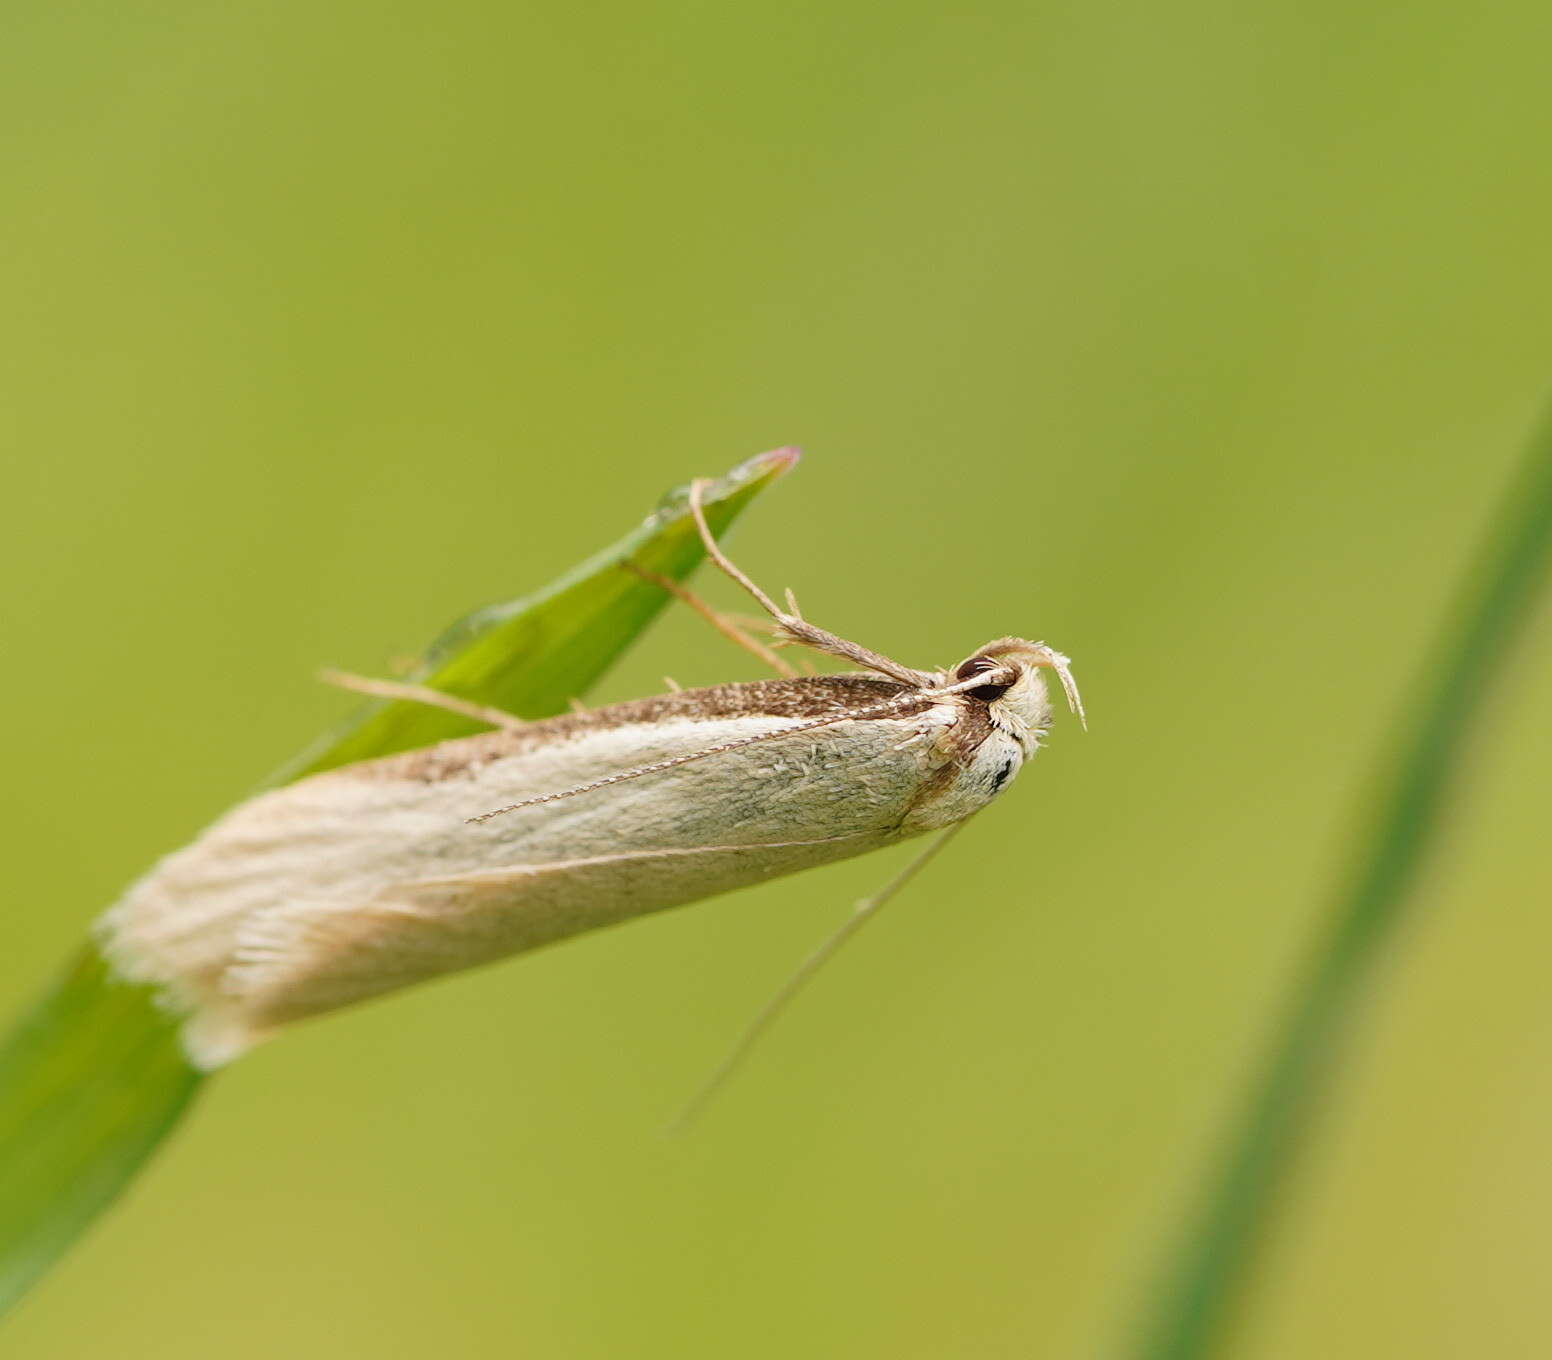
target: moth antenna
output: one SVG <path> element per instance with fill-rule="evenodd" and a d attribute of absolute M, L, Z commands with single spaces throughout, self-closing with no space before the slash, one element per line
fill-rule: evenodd
<path fill-rule="evenodd" d="M 886 716 L 893 711 L 930 700 L 938 694 L 946 694 L 987 682 L 982 675 L 957 687 L 925 693 L 913 689 L 887 702 L 716 745 L 646 765 L 614 773 L 584 784 L 528 798 L 464 819 L 467 824 L 479 824 L 505 814 L 591 792 L 647 775 L 661 772 L 703 759 L 783 737 L 797 735 L 841 722 Z"/>
<path fill-rule="evenodd" d="M 947 828 L 878 892 L 856 903 L 850 916 L 801 963 L 756 1015 L 709 1078 L 693 1096 L 667 1131 L 675 1136 L 689 1129 L 742 1065 L 763 1035 L 823 966 L 919 872 L 923 869 L 967 822 L 968 818 Z"/>
<path fill-rule="evenodd" d="M 708 481 L 699 478 L 690 485 L 689 506 L 707 553 L 715 565 L 752 596 L 778 623 L 778 639 L 795 642 L 845 659 L 918 689 L 926 689 L 936 684 L 939 678 L 935 674 L 916 670 L 807 622 L 796 612 L 795 601 L 791 612 L 784 611 L 723 553 L 705 519 L 702 500 Z"/>
<path fill-rule="evenodd" d="M 929 693 L 931 697 L 946 696 L 962 693 L 989 684 L 1012 684 L 1017 680 L 1018 674 L 1016 668 L 1004 666 L 980 673 L 966 680 L 934 687 Z"/>
<path fill-rule="evenodd" d="M 800 734 L 846 721 L 880 717 L 912 705 L 958 694 L 1006 678 L 1010 684 L 1017 674 L 1010 668 L 1003 668 L 948 685 L 937 685 L 925 690 L 910 690 L 883 703 L 716 745 L 646 765 L 618 772 L 584 784 L 532 797 L 464 819 L 467 824 L 479 824 L 505 814 L 591 792 L 633 779 L 775 739 Z"/>
<path fill-rule="evenodd" d="M 791 588 L 787 587 L 784 591 L 785 599 L 790 613 L 795 617 L 802 618 L 802 613 L 800 607 L 796 599 L 795 594 Z"/>

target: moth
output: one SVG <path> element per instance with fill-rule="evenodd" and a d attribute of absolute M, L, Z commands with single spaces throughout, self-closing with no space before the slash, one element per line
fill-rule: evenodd
<path fill-rule="evenodd" d="M 778 678 L 675 692 L 530 723 L 480 710 L 495 730 L 323 773 L 250 799 L 150 869 L 99 922 L 99 941 L 119 976 L 156 987 L 164 1004 L 181 1016 L 184 1047 L 200 1069 L 219 1067 L 286 1026 L 414 984 L 651 913 L 958 826 L 1000 793 L 1035 752 L 1052 719 L 1043 673 L 1053 671 L 1081 720 L 1082 707 L 1067 658 L 1043 644 L 1007 636 L 982 646 L 950 672 L 910 668 L 807 622 L 789 592 L 782 609 L 723 554 L 705 522 L 698 482 L 690 504 L 709 556 L 773 618 L 775 639 L 847 660 L 857 672 L 801 675 L 741 629 L 678 587 L 662 581 L 781 672 Z M 365 687 L 457 707 L 450 697 L 373 681 Z M 921 861 L 865 907 L 874 910 Z M 831 943 L 838 944 L 867 913 L 858 913 Z"/>

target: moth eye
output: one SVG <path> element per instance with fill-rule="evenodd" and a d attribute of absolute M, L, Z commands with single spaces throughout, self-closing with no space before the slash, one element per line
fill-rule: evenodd
<path fill-rule="evenodd" d="M 956 671 L 956 679 L 962 681 L 971 679 L 978 675 L 1004 670 L 1000 664 L 987 657 L 974 657 L 961 664 Z M 973 698 L 989 703 L 1003 697 L 1012 685 L 1005 683 L 990 683 L 965 691 Z"/>

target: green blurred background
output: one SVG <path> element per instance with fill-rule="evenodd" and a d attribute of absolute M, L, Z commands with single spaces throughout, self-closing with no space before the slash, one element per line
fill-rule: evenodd
<path fill-rule="evenodd" d="M 759 580 L 794 586 L 812 617 L 916 664 L 947 663 L 1006 631 L 1046 638 L 1074 655 L 1094 730 L 1061 720 L 1041 759 L 802 1004 L 697 1132 L 674 1142 L 659 1131 L 792 963 L 893 866 L 867 859 L 675 913 L 301 1028 L 225 1074 L 132 1195 L 7 1325 L 13 1355 L 81 1357 L 991 1358 L 1095 1355 L 1122 1330 L 1325 907 L 1374 759 L 1552 375 L 1552 114 L 1545 5 L 880 5 L 110 4 L 8 6 L 0 45 L 3 500 L 8 777 L 0 793 L 13 873 L 0 926 L 0 1001 L 20 1006 L 129 878 L 243 793 L 349 705 L 311 678 L 324 663 L 381 674 L 469 606 L 536 587 L 633 524 L 666 486 L 789 441 L 809 457 L 750 511 L 735 546 Z M 1547 822 L 1552 642 L 1544 628 L 1514 671 L 1421 913 L 1391 963 L 1239 1333 L 1241 1357 L 1543 1357 L 1552 1345 L 1552 1111 Z M 694 619 L 674 612 L 608 681 L 605 699 L 756 674 Z"/>

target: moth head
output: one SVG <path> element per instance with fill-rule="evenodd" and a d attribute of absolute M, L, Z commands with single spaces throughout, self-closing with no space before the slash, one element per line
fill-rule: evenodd
<path fill-rule="evenodd" d="M 1016 719 L 1025 728 L 1043 728 L 1049 724 L 1050 708 L 1042 670 L 1055 671 L 1071 709 L 1083 722 L 1084 712 L 1068 658 L 1041 643 L 1015 638 L 1004 638 L 985 645 L 955 669 L 952 682 L 957 686 L 977 679 L 983 682 L 969 687 L 962 692 Z"/>

